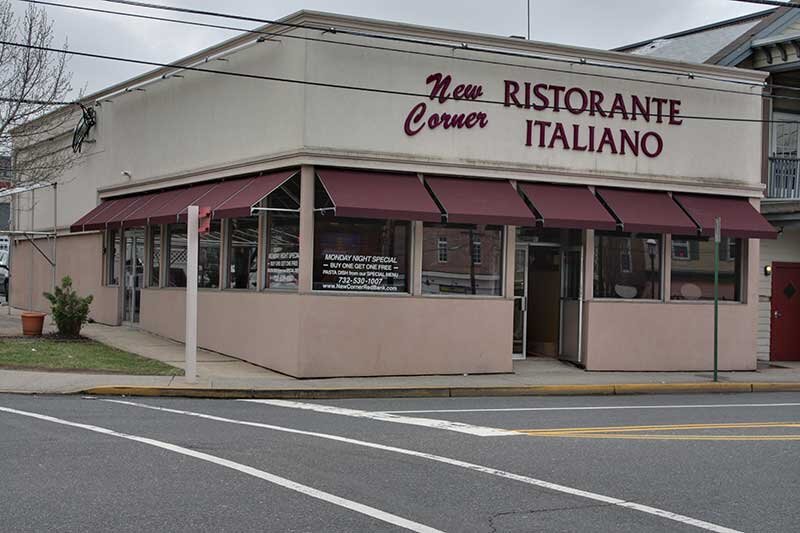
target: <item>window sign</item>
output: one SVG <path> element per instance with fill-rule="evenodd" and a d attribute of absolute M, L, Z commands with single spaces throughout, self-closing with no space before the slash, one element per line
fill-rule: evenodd
<path fill-rule="evenodd" d="M 299 259 L 299 215 L 294 213 L 285 214 L 281 213 L 271 213 L 268 218 L 268 227 L 267 279 L 266 286 L 270 289 L 297 289 L 298 283 Z"/>
<path fill-rule="evenodd" d="M 329 219 L 318 215 L 315 224 L 314 290 L 321 290 L 384 293 L 400 293 L 408 291 L 407 273 L 408 269 L 409 223 L 389 220 Z"/>

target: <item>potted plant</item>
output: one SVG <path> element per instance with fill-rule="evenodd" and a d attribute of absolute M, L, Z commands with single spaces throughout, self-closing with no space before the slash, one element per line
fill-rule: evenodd
<path fill-rule="evenodd" d="M 64 336 L 74 337 L 79 335 L 82 325 L 87 322 L 90 304 L 94 300 L 92 295 L 81 297 L 72 287 L 72 279 L 66 275 L 62 280 L 60 287 L 56 287 L 53 293 L 43 292 L 44 297 L 51 303 L 51 312 L 59 333 Z"/>
<path fill-rule="evenodd" d="M 38 336 L 42 334 L 44 318 L 47 314 L 33 311 L 24 311 L 21 315 L 22 326 L 23 334 L 26 336 Z"/>

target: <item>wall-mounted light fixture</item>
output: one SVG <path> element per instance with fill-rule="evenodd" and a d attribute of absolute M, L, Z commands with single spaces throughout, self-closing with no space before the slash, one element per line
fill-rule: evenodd
<path fill-rule="evenodd" d="M 770 276 L 772 272 L 772 266 L 771 264 L 767 264 L 764 268 L 764 275 L 766 276 Z"/>

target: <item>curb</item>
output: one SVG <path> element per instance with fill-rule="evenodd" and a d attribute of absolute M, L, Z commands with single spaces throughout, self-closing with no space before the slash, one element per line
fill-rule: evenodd
<path fill-rule="evenodd" d="M 223 399 L 346 399 L 369 398 L 424 398 L 467 397 L 536 396 L 619 395 L 702 393 L 796 392 L 800 392 L 800 382 L 772 383 L 718 383 L 658 383 L 636 384 L 582 385 L 504 386 L 490 387 L 410 387 L 354 388 L 288 389 L 219 389 L 180 387 L 125 387 L 121 386 L 95 387 L 80 392 L 83 394 L 105 396 L 149 396 Z"/>

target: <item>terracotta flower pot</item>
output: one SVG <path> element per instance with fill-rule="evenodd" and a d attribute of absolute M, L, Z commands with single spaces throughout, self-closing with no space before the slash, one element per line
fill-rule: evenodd
<path fill-rule="evenodd" d="M 43 324 L 46 314 L 37 312 L 23 312 L 21 315 L 23 334 L 27 336 L 41 336 L 43 329 Z"/>

